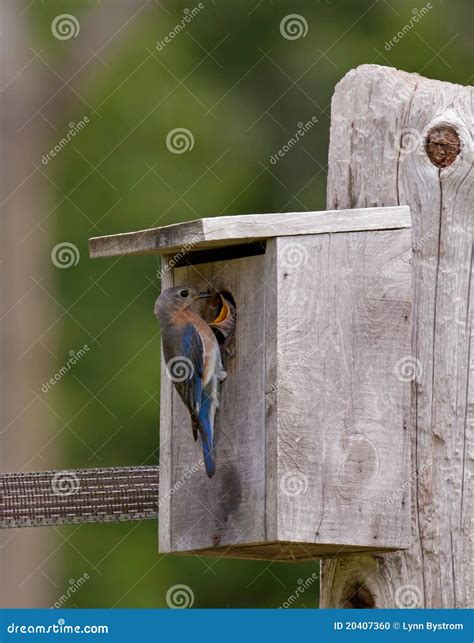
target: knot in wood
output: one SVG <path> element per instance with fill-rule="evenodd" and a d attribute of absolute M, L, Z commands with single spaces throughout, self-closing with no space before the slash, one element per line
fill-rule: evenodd
<path fill-rule="evenodd" d="M 451 126 L 447 125 L 440 125 L 431 129 L 428 134 L 425 147 L 427 154 L 433 164 L 440 168 L 448 167 L 452 164 L 459 153 L 461 148 L 461 144 L 459 136 L 455 129 Z"/>
<path fill-rule="evenodd" d="M 372 442 L 363 436 L 351 436 L 343 451 L 339 453 L 339 462 L 334 483 L 336 493 L 341 497 L 348 499 L 352 499 L 358 495 L 360 489 L 370 481 L 377 472 L 378 468 L 378 460 L 377 451 Z"/>
<path fill-rule="evenodd" d="M 347 588 L 342 598 L 342 604 L 340 607 L 348 609 L 371 609 L 375 608 L 375 598 L 368 588 L 364 587 L 363 583 L 356 582 L 355 584 Z"/>

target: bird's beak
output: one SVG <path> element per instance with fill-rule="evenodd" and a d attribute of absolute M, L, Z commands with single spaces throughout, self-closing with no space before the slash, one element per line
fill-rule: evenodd
<path fill-rule="evenodd" d="M 209 298 L 213 295 L 208 291 L 202 291 L 198 293 L 196 297 L 198 299 L 202 299 Z"/>

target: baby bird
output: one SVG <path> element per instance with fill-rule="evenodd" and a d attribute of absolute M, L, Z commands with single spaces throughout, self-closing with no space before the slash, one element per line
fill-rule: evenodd
<path fill-rule="evenodd" d="M 220 387 L 227 375 L 223 367 L 219 345 L 213 331 L 203 318 L 191 308 L 198 299 L 212 297 L 211 293 L 198 291 L 191 286 L 179 286 L 166 289 L 161 293 L 155 304 L 154 312 L 160 322 L 164 356 L 170 376 L 179 395 L 188 409 L 191 416 L 193 435 L 196 441 L 199 433 L 201 439 L 206 473 L 211 478 L 215 472 L 214 427 L 216 411 L 219 407 Z"/>

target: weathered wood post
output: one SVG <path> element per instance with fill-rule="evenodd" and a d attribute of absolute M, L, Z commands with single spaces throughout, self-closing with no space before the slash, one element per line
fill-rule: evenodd
<path fill-rule="evenodd" d="M 473 88 L 427 79 L 390 68 L 366 65 L 349 72 L 337 87 L 333 98 L 329 159 L 328 208 L 341 208 L 409 204 L 413 218 L 415 301 L 415 329 L 412 350 L 406 373 L 412 384 L 415 423 L 412 434 L 412 503 L 411 548 L 407 551 L 390 554 L 338 557 L 322 562 L 321 607 L 467 607 L 473 604 L 469 592 L 472 555 L 472 430 L 473 426 L 472 343 L 472 241 L 474 181 L 473 160 Z M 400 489 L 407 503 L 411 502 L 408 490 Z"/>

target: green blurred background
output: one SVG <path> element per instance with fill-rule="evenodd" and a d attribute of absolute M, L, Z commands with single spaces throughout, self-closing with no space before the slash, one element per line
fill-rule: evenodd
<path fill-rule="evenodd" d="M 90 261 L 87 247 L 88 237 L 173 223 L 199 217 L 238 213 L 275 212 L 324 209 L 331 94 L 335 85 L 348 70 L 362 63 L 389 65 L 435 78 L 468 85 L 472 72 L 471 2 L 432 0 L 432 8 L 400 42 L 387 50 L 385 45 L 426 3 L 414 6 L 413 1 L 344 2 L 332 1 L 206 1 L 202 10 L 172 42 L 159 51 L 155 47 L 197 3 L 162 0 L 140 11 L 127 27 L 131 32 L 111 54 L 105 49 L 101 72 L 93 77 L 57 128 L 50 136 L 51 148 L 73 123 L 88 116 L 90 123 L 42 170 L 53 183 L 50 194 L 55 208 L 50 248 L 65 240 L 78 246 L 81 258 L 77 266 L 53 272 L 54 292 L 60 306 L 69 311 L 56 326 L 59 342 L 53 373 L 67 360 L 69 353 L 87 344 L 91 351 L 48 393 L 48 404 L 55 409 L 64 426 L 60 440 L 60 468 L 158 464 L 159 327 L 151 311 L 160 287 L 155 256 Z M 286 564 L 161 556 L 157 552 L 157 525 L 153 522 L 63 527 L 57 533 L 71 545 L 62 548 L 57 583 L 61 589 L 87 572 L 89 579 L 64 607 L 165 607 L 168 587 L 184 583 L 193 589 L 196 607 L 277 607 L 283 604 L 302 582 L 319 569 L 318 562 Z M 58 67 L 74 41 L 51 38 L 51 21 L 60 13 L 74 14 L 80 22 L 107 6 L 112 13 L 120 2 L 54 1 L 25 3 L 32 45 L 53 68 Z M 193 132 L 194 149 L 182 154 L 169 153 L 165 141 L 169 131 L 180 126 Z M 293 41 L 281 36 L 280 21 L 293 12 L 305 17 L 308 27 L 307 35 Z M 276 164 L 269 160 L 295 134 L 299 124 L 316 116 L 318 123 Z M 291 607 L 317 606 L 316 582 Z"/>

